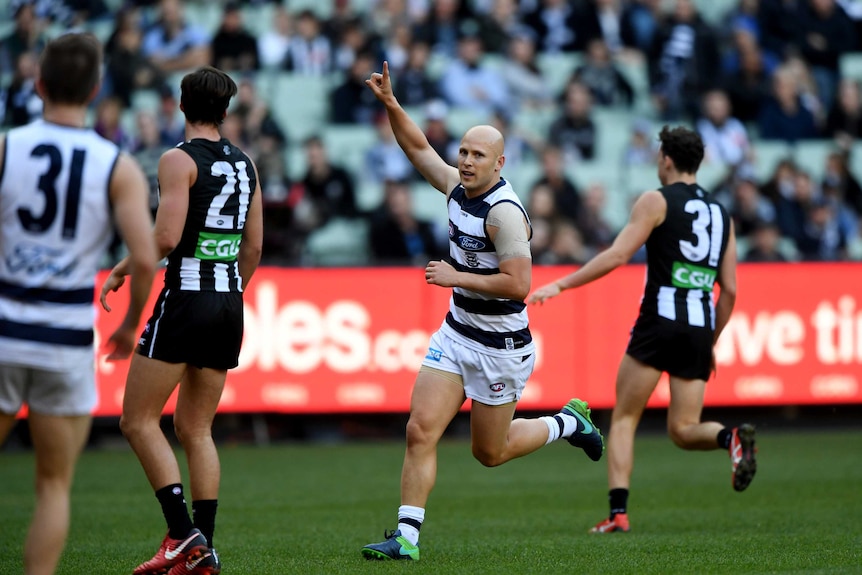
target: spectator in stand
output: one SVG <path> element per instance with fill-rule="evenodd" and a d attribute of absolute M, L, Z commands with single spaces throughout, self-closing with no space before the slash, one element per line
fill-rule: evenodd
<path fill-rule="evenodd" d="M 374 56 L 371 52 L 363 51 L 357 54 L 349 68 L 349 72 L 342 83 L 334 89 L 331 95 L 331 112 L 330 119 L 333 124 L 349 124 L 372 125 L 376 116 L 383 111 L 382 105 L 367 87 L 365 81 L 376 68 L 377 64 Z"/>
<path fill-rule="evenodd" d="M 561 149 L 553 146 L 546 146 L 541 153 L 542 175 L 533 185 L 533 189 L 537 186 L 546 186 L 553 193 L 555 211 L 556 215 L 573 223 L 578 221 L 582 213 L 582 200 L 575 185 L 565 172 L 564 154 Z"/>
<path fill-rule="evenodd" d="M 776 209 L 772 202 L 760 194 L 756 182 L 750 178 L 742 178 L 732 184 L 729 205 L 725 205 L 734 223 L 736 233 L 738 237 L 745 237 L 753 232 L 758 222 L 776 222 Z"/>
<path fill-rule="evenodd" d="M 631 0 L 624 4 L 621 16 L 621 38 L 625 46 L 632 49 L 635 54 L 647 54 L 652 47 L 659 23 L 658 15 L 660 6 L 660 0 Z"/>
<path fill-rule="evenodd" d="M 797 171 L 793 183 L 792 197 L 780 197 L 776 203 L 776 220 L 782 235 L 788 237 L 793 240 L 798 250 L 804 259 L 817 259 L 816 255 L 819 253 L 820 239 L 814 235 L 815 231 L 808 216 L 823 206 L 816 203 L 823 204 L 816 190 L 809 174 L 803 171 Z M 818 215 L 818 220 L 823 221 L 823 215 L 822 211 Z"/>
<path fill-rule="evenodd" d="M 592 101 L 589 89 L 583 83 L 575 82 L 568 85 L 565 92 L 565 105 L 563 113 L 550 126 L 548 134 L 548 142 L 556 147 L 561 148 L 568 162 L 576 162 L 582 160 L 590 160 L 595 156 L 596 136 L 596 127 L 591 117 Z"/>
<path fill-rule="evenodd" d="M 26 125 L 42 116 L 43 105 L 41 97 L 37 94 L 36 85 L 39 64 L 37 56 L 31 52 L 23 52 L 19 54 L 11 81 L 6 91 L 6 97 L 3 120 L 4 126 L 15 127 Z"/>
<path fill-rule="evenodd" d="M 530 245 L 534 263 L 539 263 L 550 249 L 553 226 L 555 221 L 560 216 L 556 213 L 554 193 L 547 185 L 537 182 L 529 189 L 527 210 L 533 230 L 533 234 L 530 240 Z"/>
<path fill-rule="evenodd" d="M 657 141 L 653 137 L 654 131 L 650 121 L 645 119 L 638 119 L 633 122 L 631 136 L 623 152 L 623 166 L 654 166 L 659 148 Z"/>
<path fill-rule="evenodd" d="M 458 53 L 458 40 L 462 26 L 471 26 L 478 29 L 478 24 L 473 20 L 469 20 L 465 17 L 470 16 L 467 6 L 460 0 L 436 0 L 432 5 L 432 9 L 426 18 L 414 26 L 413 33 L 414 40 L 422 42 L 429 46 L 432 53 L 448 58 L 455 58 Z"/>
<path fill-rule="evenodd" d="M 369 233 L 369 241 L 374 263 L 381 265 L 406 265 L 425 266 L 429 260 L 439 260 L 447 256 L 447 247 L 442 244 L 434 223 L 417 218 L 414 214 L 410 186 L 409 182 L 389 180 L 384 183 L 384 199 L 382 204 L 371 217 Z"/>
<path fill-rule="evenodd" d="M 739 62 L 737 70 L 724 76 L 723 83 L 725 90 L 728 94 L 732 109 L 739 120 L 745 123 L 755 122 L 759 117 L 762 105 L 771 95 L 771 80 L 772 70 L 759 46 L 748 33 L 742 32 L 736 38 L 746 38 L 737 44 Z"/>
<path fill-rule="evenodd" d="M 386 113 L 385 112 L 378 115 L 375 122 L 378 140 L 366 151 L 364 176 L 368 181 L 382 183 L 388 180 L 414 180 L 417 174 L 414 168 L 396 140 Z"/>
<path fill-rule="evenodd" d="M 722 58 L 722 70 L 725 75 L 735 75 L 741 70 L 745 56 L 750 53 L 757 52 L 766 73 L 770 75 L 781 62 L 774 54 L 761 52 L 758 42 L 758 31 L 756 21 L 753 22 L 750 18 L 741 17 L 731 23 L 729 46 Z"/>
<path fill-rule="evenodd" d="M 357 8 L 356 3 L 349 0 L 333 0 L 327 4 L 332 6 L 321 26 L 322 33 L 329 39 L 331 45 L 335 46 L 343 36 L 346 28 L 353 26 L 359 21 L 361 21 L 362 16 Z M 376 34 L 377 31 L 368 26 L 368 31 L 372 34 Z"/>
<path fill-rule="evenodd" d="M 425 122 L 424 133 L 429 143 L 434 150 L 440 157 L 445 159 L 453 165 L 457 164 L 457 155 L 459 142 L 449 131 L 446 124 L 446 119 L 448 112 L 448 107 L 441 99 L 430 100 L 424 108 Z"/>
<path fill-rule="evenodd" d="M 746 128 L 739 120 L 731 116 L 730 102 L 726 94 L 720 90 L 713 90 L 706 93 L 703 98 L 703 116 L 696 124 L 697 130 L 700 134 L 705 147 L 705 158 L 708 163 L 737 167 L 750 161 L 752 152 Z"/>
<path fill-rule="evenodd" d="M 244 143 L 243 149 L 252 150 L 264 139 L 272 140 L 272 145 L 284 148 L 287 143 L 287 136 L 275 118 L 266 102 L 258 96 L 254 82 L 250 79 L 245 79 L 239 82 L 237 96 L 231 114 L 237 117 L 241 124 L 241 133 L 237 141 Z"/>
<path fill-rule="evenodd" d="M 154 218 L 159 204 L 158 171 L 158 164 L 162 154 L 167 150 L 160 140 L 157 120 L 155 114 L 149 111 L 139 111 L 136 115 L 136 125 L 137 137 L 132 149 L 133 154 L 145 175 L 149 184 L 149 206 Z"/>
<path fill-rule="evenodd" d="M 341 31 L 340 35 L 333 44 L 333 59 L 334 71 L 349 73 L 352 65 L 361 53 L 365 55 L 370 55 L 374 66 L 382 65 L 383 55 L 380 39 L 375 36 L 369 35 L 363 21 L 358 17 L 346 22 L 340 27 Z"/>
<path fill-rule="evenodd" d="M 211 59 L 209 46 L 210 38 L 204 30 L 185 21 L 180 0 L 161 0 L 159 5 L 160 9 L 160 19 L 144 35 L 142 52 L 157 69 L 164 73 L 183 71 L 197 68 L 209 64 Z"/>
<path fill-rule="evenodd" d="M 839 59 L 841 55 L 855 49 L 856 42 L 855 33 L 852 22 L 842 8 L 833 0 L 809 0 L 803 13 L 801 23 L 801 56 L 810 65 L 812 74 L 817 84 L 817 91 L 821 100 L 828 106 L 833 102 L 839 77 Z"/>
<path fill-rule="evenodd" d="M 410 51 L 413 43 L 412 30 L 411 26 L 407 23 L 399 20 L 383 38 L 381 47 L 382 55 L 382 59 L 388 62 L 390 70 L 395 74 L 399 76 L 405 72 L 407 68 L 410 56 Z"/>
<path fill-rule="evenodd" d="M 810 110 L 814 117 L 818 130 L 823 126 L 825 126 L 826 116 L 828 112 L 828 106 L 832 102 L 824 102 L 819 94 L 817 83 L 807 63 L 800 56 L 792 56 L 785 59 L 783 67 L 789 70 L 796 84 L 799 95 L 803 106 Z"/>
<path fill-rule="evenodd" d="M 528 32 L 520 20 L 518 10 L 518 3 L 514 0 L 493 0 L 491 7 L 486 13 L 480 15 L 480 34 L 485 50 L 489 53 L 502 55 L 506 53 L 510 46 L 510 39 L 517 35 L 522 35 Z"/>
<path fill-rule="evenodd" d="M 394 94 L 403 107 L 418 106 L 439 96 L 436 82 L 430 78 L 426 70 L 430 52 L 429 46 L 423 42 L 414 42 L 409 47 L 408 58 L 406 67 L 397 78 L 393 86 Z"/>
<path fill-rule="evenodd" d="M 488 117 L 495 109 L 508 109 L 510 102 L 508 87 L 501 73 L 497 70 L 482 64 L 483 48 L 476 30 L 467 26 L 458 42 L 458 57 L 450 63 L 440 80 L 439 90 L 451 106 L 469 109 Z"/>
<path fill-rule="evenodd" d="M 630 83 L 614 64 L 609 48 L 604 39 L 596 38 L 588 42 L 585 62 L 576 68 L 571 81 L 582 83 L 588 87 L 596 105 L 605 106 L 624 106 L 631 107 L 634 102 L 634 91 Z"/>
<path fill-rule="evenodd" d="M 508 58 L 502 62 L 501 72 L 511 97 L 511 105 L 512 111 L 546 109 L 553 104 L 553 96 L 538 65 L 534 40 L 528 32 L 514 34 L 508 44 Z"/>
<path fill-rule="evenodd" d="M 313 11 L 309 9 L 304 9 L 295 17 L 296 33 L 291 39 L 285 60 L 283 65 L 286 70 L 307 76 L 327 76 L 333 69 L 333 52 L 331 42 L 321 31 L 321 22 Z"/>
<path fill-rule="evenodd" d="M 184 117 L 177 113 L 178 107 L 176 96 L 173 89 L 167 85 L 163 85 L 160 90 L 160 110 L 158 115 L 160 139 L 163 145 L 167 147 L 173 147 L 184 140 L 185 136 L 184 123 Z"/>
<path fill-rule="evenodd" d="M 305 212 L 310 213 L 311 217 L 305 224 L 313 224 L 308 232 L 325 224 L 333 217 L 354 218 L 360 214 L 356 207 L 356 194 L 352 176 L 343 168 L 332 163 L 321 139 L 315 135 L 305 140 L 305 151 L 307 170 L 302 180 L 301 195 L 308 208 Z"/>
<path fill-rule="evenodd" d="M 782 198 L 789 199 L 795 195 L 795 184 L 797 168 L 793 160 L 789 158 L 785 158 L 778 162 L 769 180 L 761 186 L 760 191 L 763 196 L 768 199 L 777 207 Z"/>
<path fill-rule="evenodd" d="M 824 193 L 837 198 L 855 212 L 857 218 L 862 218 L 862 187 L 857 179 L 848 168 L 848 152 L 834 152 L 828 155 L 823 184 Z"/>
<path fill-rule="evenodd" d="M 760 0 L 758 15 L 759 42 L 765 52 L 780 61 L 784 60 L 787 56 L 799 53 L 804 35 L 802 29 L 802 19 L 806 8 L 805 3 L 809 0 L 797 0 L 793 1 L 781 0 Z"/>
<path fill-rule="evenodd" d="M 143 36 L 140 26 L 137 9 L 127 9 L 118 12 L 115 29 L 108 41 L 105 50 L 107 75 L 112 95 L 120 99 L 126 109 L 132 105 L 132 93 L 141 89 L 158 89 L 166 82 L 163 75 L 143 54 L 141 49 Z"/>
<path fill-rule="evenodd" d="M 779 248 L 781 237 L 778 227 L 773 221 L 768 221 L 760 220 L 754 222 L 750 238 L 750 246 L 742 258 L 744 262 L 767 263 L 779 263 L 788 261 L 785 255 L 781 252 Z"/>
<path fill-rule="evenodd" d="M 273 18 L 273 26 L 266 30 L 258 39 L 258 51 L 261 67 L 268 69 L 278 68 L 285 62 L 291 41 L 293 37 L 293 24 L 290 14 L 283 4 L 279 3 L 274 7 Z"/>
<path fill-rule="evenodd" d="M 576 223 L 584 242 L 593 253 L 603 250 L 610 246 L 617 235 L 604 216 L 604 212 L 607 196 L 606 189 L 602 183 L 593 183 L 588 185 L 583 195 L 582 207 Z"/>
<path fill-rule="evenodd" d="M 740 30 L 746 30 L 754 38 L 756 43 L 760 34 L 759 21 L 758 22 L 760 0 L 738 0 L 735 6 L 732 6 L 724 15 L 721 22 L 719 33 L 720 39 L 723 44 L 731 43 L 735 34 Z"/>
<path fill-rule="evenodd" d="M 42 31 L 43 23 L 37 16 L 33 4 L 25 3 L 18 6 L 14 13 L 14 26 L 10 33 L 0 41 L 0 74 L 15 71 L 22 53 L 40 54 L 46 43 L 46 39 Z"/>
<path fill-rule="evenodd" d="M 586 3 L 586 11 L 585 16 L 588 22 L 588 28 L 594 32 L 587 41 L 601 40 L 610 54 L 628 57 L 632 56 L 625 51 L 625 43 L 623 37 L 623 8 L 621 0 L 591 0 Z"/>
<path fill-rule="evenodd" d="M 553 224 L 549 249 L 537 263 L 547 265 L 582 265 L 589 260 L 593 253 L 585 244 L 582 235 L 574 223 L 558 219 Z"/>
<path fill-rule="evenodd" d="M 826 123 L 826 135 L 847 142 L 862 139 L 862 99 L 860 99 L 860 82 L 854 79 L 846 78 L 840 82 L 837 96 L 837 100 L 831 108 Z"/>
<path fill-rule="evenodd" d="M 773 97 L 763 105 L 758 121 L 760 138 L 768 140 L 782 140 L 793 143 L 799 140 L 817 138 L 819 134 L 816 124 L 814 114 L 803 104 L 797 82 L 791 70 L 784 65 L 776 70 L 773 76 Z"/>
<path fill-rule="evenodd" d="M 595 28 L 595 19 L 590 19 L 581 6 L 567 0 L 541 0 L 540 5 L 533 11 L 524 17 L 524 23 L 533 30 L 536 38 L 536 44 L 540 52 L 551 54 L 563 52 L 583 51 L 586 47 L 588 40 L 601 34 L 600 30 Z"/>
<path fill-rule="evenodd" d="M 797 247 L 803 260 L 810 261 L 842 261 L 847 259 L 847 247 L 851 236 L 849 230 L 842 223 L 839 212 L 839 206 L 825 197 L 817 197 L 812 202 L 809 208 L 801 241 L 797 241 Z"/>
<path fill-rule="evenodd" d="M 537 156 L 539 151 L 544 147 L 544 143 L 530 132 L 513 125 L 513 118 L 503 110 L 497 110 L 492 115 L 487 124 L 494 127 L 504 136 L 506 163 L 506 173 L 513 174 L 513 170 L 517 170 L 525 158 L 533 158 Z M 454 150 L 457 155 L 458 146 L 454 145 Z"/>
<path fill-rule="evenodd" d="M 121 124 L 121 118 L 123 111 L 123 107 L 121 101 L 115 97 L 108 97 L 101 100 L 97 105 L 94 126 L 95 132 L 105 139 L 113 143 L 123 151 L 129 151 L 133 145 L 132 137 L 124 130 Z"/>
<path fill-rule="evenodd" d="M 674 11 L 662 23 L 649 54 L 650 81 L 656 106 L 663 118 L 673 120 L 685 117 L 693 118 L 697 116 L 701 95 L 716 85 L 720 61 L 717 36 L 711 27 L 701 19 L 692 0 L 676 0 Z"/>
<path fill-rule="evenodd" d="M 225 4 L 221 26 L 213 38 L 212 43 L 212 66 L 225 71 L 239 71 L 246 72 L 260 69 L 260 64 L 257 39 L 244 27 L 240 1 L 231 1 Z"/>

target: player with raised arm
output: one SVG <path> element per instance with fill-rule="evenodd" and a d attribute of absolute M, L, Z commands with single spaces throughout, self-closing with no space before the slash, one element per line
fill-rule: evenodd
<path fill-rule="evenodd" d="M 580 287 L 598 279 L 627 263 L 638 249 L 647 245 L 647 278 L 639 314 L 617 374 L 616 397 L 608 440 L 608 469 L 610 516 L 590 530 L 595 533 L 630 531 L 627 509 L 630 481 L 633 466 L 635 432 L 644 409 L 663 372 L 670 374 L 670 403 L 667 416 L 668 433 L 676 445 L 685 450 L 727 449 L 732 462 L 732 485 L 737 492 L 747 488 L 756 472 L 754 427 L 748 423 L 731 429 L 717 422 L 701 422 L 705 386 L 713 367 L 713 347 L 730 317 L 736 298 L 736 244 L 733 225 L 726 210 L 697 184 L 696 174 L 704 155 L 704 146 L 698 133 L 682 127 L 664 128 L 659 135 L 661 146 L 658 156 L 658 177 L 663 187 L 643 193 L 634 204 L 628 223 L 609 247 L 576 271 L 536 290 L 528 299 L 528 303 L 542 303 L 568 289 Z M 720 286 L 717 302 L 713 298 L 714 283 Z"/>
<path fill-rule="evenodd" d="M 243 292 L 259 264 L 262 242 L 262 203 L 256 168 L 246 154 L 218 133 L 229 103 L 238 90 L 230 76 L 212 67 L 204 67 L 182 78 L 180 107 L 185 116 L 185 141 L 163 154 L 158 167 L 160 202 L 153 231 L 159 256 L 168 258 L 165 283 L 131 362 L 125 390 L 121 428 L 138 457 L 160 504 L 169 530 L 155 556 L 133 570 L 135 575 L 219 574 L 222 565 L 212 545 L 220 477 L 219 457 L 210 432 L 228 370 L 237 366 L 243 332 Z M 194 520 L 189 516 L 176 457 L 159 424 L 164 405 L 178 384 L 179 391 L 174 420 L 175 432 L 187 455 Z M 107 309 L 106 294 L 120 286 L 127 271 L 125 260 L 115 267 L 102 289 L 102 303 Z"/>
<path fill-rule="evenodd" d="M 0 135 L 0 445 L 6 439 L 23 404 L 28 405 L 28 421 L 36 457 L 36 507 L 24 548 L 24 575 L 51 575 L 55 570 L 66 542 L 70 520 L 70 492 L 75 465 L 89 435 L 92 411 L 98 402 L 94 368 L 94 293 L 96 273 L 117 226 L 129 251 L 128 270 L 131 276 L 131 298 L 122 322 L 108 340 L 108 360 L 126 358 L 134 348 L 140 316 L 150 292 L 157 262 L 151 232 L 147 182 L 137 163 L 85 125 L 88 103 L 98 94 L 102 54 L 98 40 L 90 34 L 69 33 L 52 40 L 42 52 L 36 88 L 44 103 L 43 119 Z"/>
<path fill-rule="evenodd" d="M 583 450 L 593 461 L 600 459 L 604 449 L 603 437 L 591 421 L 586 402 L 573 398 L 557 415 L 531 419 L 513 419 L 515 408 L 534 366 L 535 353 L 524 301 L 531 283 L 530 221 L 510 183 L 500 176 L 505 162 L 503 134 L 491 126 L 481 125 L 468 129 L 460 143 L 457 168 L 447 164 L 430 145 L 420 128 L 411 120 L 392 93 L 388 64 L 384 62 L 382 73 L 375 73 L 365 82 L 384 106 L 399 145 L 426 180 L 445 195 L 448 208 L 451 264 L 444 261 L 430 261 L 425 270 L 426 283 L 452 289 L 449 311 L 439 330 L 432 335 L 429 348 L 414 384 L 406 432 L 407 446 L 401 475 L 401 500 L 396 531 L 387 532 L 384 542 L 366 545 L 361 551 L 365 558 L 419 560 L 419 532 L 425 516 L 425 507 L 436 478 L 436 449 L 441 436 L 468 397 L 472 400 L 471 429 L 472 455 L 485 466 L 497 466 L 530 453 L 562 437 Z"/>

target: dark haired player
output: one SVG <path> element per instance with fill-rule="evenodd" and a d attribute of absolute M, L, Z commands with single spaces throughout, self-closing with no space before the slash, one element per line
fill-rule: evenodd
<path fill-rule="evenodd" d="M 637 250 L 645 244 L 648 258 L 647 279 L 640 311 L 618 371 L 615 403 L 607 446 L 610 516 L 590 530 L 595 533 L 629 531 L 627 504 L 634 454 L 634 436 L 641 414 L 663 371 L 669 373 L 671 398 L 668 413 L 668 433 L 676 445 L 685 450 L 728 449 L 732 462 L 733 488 L 740 492 L 748 487 L 756 471 L 753 425 L 746 424 L 730 429 L 717 422 L 701 422 L 705 386 L 713 366 L 713 345 L 730 318 L 736 295 L 736 243 L 732 223 L 725 209 L 696 183 L 696 174 L 705 153 L 699 134 L 682 127 L 663 129 L 660 134 L 661 147 L 658 157 L 658 176 L 663 188 L 644 193 L 634 204 L 629 221 L 611 246 L 576 271 L 538 289 L 528 297 L 528 303 L 541 303 L 560 294 L 564 290 L 583 286 L 626 264 Z M 714 282 L 721 286 L 716 303 L 712 295 Z"/>
<path fill-rule="evenodd" d="M 213 67 L 204 67 L 182 78 L 180 107 L 185 116 L 185 141 L 162 155 L 158 170 L 160 201 L 154 231 L 158 256 L 168 258 L 164 286 L 142 335 L 128 373 L 121 423 L 122 430 L 139 459 L 161 505 L 169 530 L 155 557 L 134 569 L 135 575 L 220 573 L 220 562 L 212 546 L 220 476 L 219 457 L 210 431 L 228 371 L 237 366 L 243 331 L 243 292 L 259 263 L 262 241 L 262 208 L 256 168 L 248 156 L 218 133 L 237 88 L 231 77 Z M 179 383 L 179 392 L 174 419 L 175 432 L 187 455 L 194 522 L 188 513 L 176 457 L 160 426 L 160 416 L 167 400 Z M 126 269 L 124 261 L 115 267 L 102 289 L 102 302 L 107 310 L 106 294 L 122 284 Z"/>

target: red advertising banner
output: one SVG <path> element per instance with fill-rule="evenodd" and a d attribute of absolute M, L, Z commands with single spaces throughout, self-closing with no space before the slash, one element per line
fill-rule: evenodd
<path fill-rule="evenodd" d="M 245 294 L 245 335 L 239 368 L 230 372 L 219 410 L 226 412 L 334 413 L 339 412 L 407 412 L 414 376 L 425 354 L 430 334 L 440 326 L 447 309 L 450 290 L 426 285 L 422 268 L 304 269 L 261 268 Z M 862 403 L 862 294 L 862 265 L 854 264 L 740 265 L 738 301 L 732 318 L 716 347 L 718 373 L 707 386 L 706 405 L 718 406 L 838 403 Z M 542 306 L 530 307 L 531 326 L 538 349 L 536 368 L 521 401 L 520 409 L 555 410 L 574 395 L 588 400 L 594 408 L 610 408 L 614 402 L 615 373 L 637 313 L 644 280 L 643 266 L 628 266 L 582 289 L 568 292 Z M 101 400 L 95 415 L 119 415 L 128 362 L 107 363 L 100 354 L 97 371 Z M 108 314 L 98 311 L 97 338 L 105 338 L 121 320 L 121 311 Z M 532 285 L 539 286 L 572 269 L 561 267 L 535 267 Z M 667 406 L 668 394 L 666 379 L 654 394 L 649 406 Z M 113 309 L 124 310 L 126 291 L 111 295 Z"/>

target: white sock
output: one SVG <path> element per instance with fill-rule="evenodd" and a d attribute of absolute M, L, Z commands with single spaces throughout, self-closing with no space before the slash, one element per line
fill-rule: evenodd
<path fill-rule="evenodd" d="M 561 431 L 559 424 L 556 419 L 552 416 L 544 416 L 539 418 L 542 421 L 546 424 L 548 428 L 549 434 L 546 444 L 547 445 L 555 441 L 560 438 Z"/>
<path fill-rule="evenodd" d="M 545 422 L 548 427 L 549 432 L 549 436 L 546 442 L 546 445 L 560 438 L 566 438 L 570 436 L 577 430 L 578 424 L 578 420 L 574 417 L 564 413 L 559 413 L 553 416 L 545 416 L 538 418 Z"/>
<path fill-rule="evenodd" d="M 398 528 L 401 532 L 401 535 L 413 545 L 417 545 L 419 538 L 419 530 L 424 520 L 425 514 L 425 509 L 413 506 L 401 505 L 398 511 Z M 411 520 L 410 523 L 405 523 L 404 519 Z M 419 523 L 418 527 L 412 523 Z"/>

